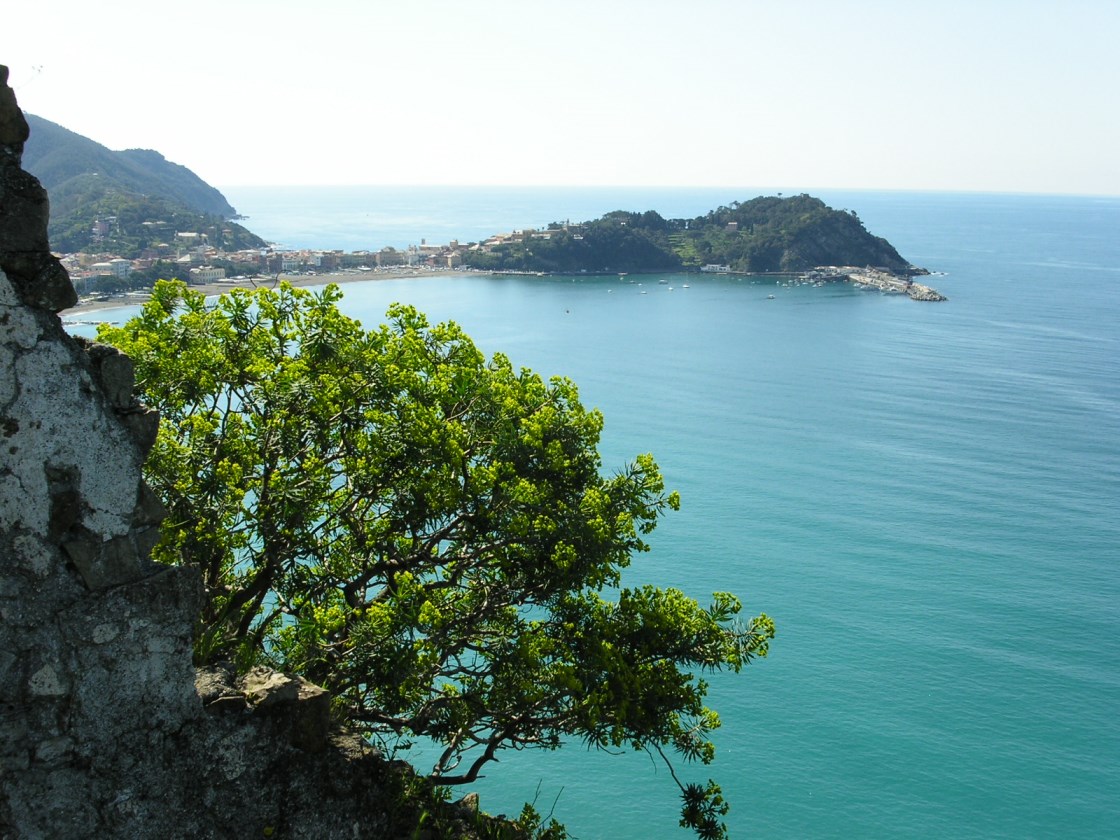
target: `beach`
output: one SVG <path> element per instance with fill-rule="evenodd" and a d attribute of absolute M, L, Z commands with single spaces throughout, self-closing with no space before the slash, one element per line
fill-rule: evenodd
<path fill-rule="evenodd" d="M 420 267 L 392 267 L 365 271 L 350 270 L 318 274 L 281 274 L 274 276 L 261 276 L 210 284 L 190 285 L 191 289 L 207 296 L 217 296 L 236 289 L 273 288 L 283 281 L 295 287 L 303 287 L 406 278 L 418 278 L 438 276 L 462 272 L 464 269 L 455 269 Z M 141 304 L 148 298 L 143 292 L 133 292 L 108 295 L 90 296 L 80 299 L 78 304 L 59 313 L 60 317 L 72 319 L 76 316 L 99 310 Z"/>

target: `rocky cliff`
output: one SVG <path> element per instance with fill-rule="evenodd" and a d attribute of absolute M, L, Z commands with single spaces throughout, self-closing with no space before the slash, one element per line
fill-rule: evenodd
<path fill-rule="evenodd" d="M 63 331 L 56 313 L 75 302 L 68 276 L 47 248 L 47 196 L 38 182 L 20 167 L 28 127 L 0 66 L 0 444 L 4 449 L 0 467 L 0 838 L 514 836 L 516 828 L 483 820 L 470 807 L 440 803 L 407 767 L 385 761 L 357 735 L 331 726 L 326 692 L 298 680 L 262 670 L 239 679 L 221 668 L 198 673 L 191 664 L 191 632 L 201 593 L 192 568 L 157 566 L 147 558 L 163 508 L 141 479 L 140 467 L 159 423 L 156 415 L 133 401 L 131 361 L 108 347 L 79 344 Z"/>

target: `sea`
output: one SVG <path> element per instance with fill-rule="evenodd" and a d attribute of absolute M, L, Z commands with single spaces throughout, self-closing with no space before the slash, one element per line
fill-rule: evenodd
<path fill-rule="evenodd" d="M 833 207 L 855 211 L 870 231 L 889 240 L 949 300 L 930 304 L 842 285 L 804 286 L 773 278 L 673 274 L 619 277 L 454 275 L 345 284 L 343 308 L 372 327 L 395 300 L 415 304 L 434 321 L 458 321 L 486 353 L 503 352 L 518 365 L 576 381 L 584 404 L 602 409 L 606 422 L 601 448 L 605 471 L 617 469 L 638 453 L 653 452 L 683 508 L 665 518 L 624 581 L 677 587 L 703 602 L 716 590 L 738 594 L 749 613 L 767 612 L 778 625 L 770 656 L 737 673 L 712 675 L 709 701 L 723 719 L 712 766 L 678 765 L 683 781 L 717 780 L 732 808 L 726 819 L 732 838 L 1095 838 L 1120 836 L 1120 197 L 1100 197 L 812 190 Z M 626 209 L 687 218 L 764 192 L 750 189 L 230 187 L 223 190 L 254 232 L 289 247 L 360 249 L 458 240 Z M 485 811 L 517 815 L 524 800 L 565 823 L 574 838 L 680 838 L 677 788 L 666 769 L 644 753 L 603 754 L 576 742 L 556 752 L 509 752 L 475 786 Z"/>

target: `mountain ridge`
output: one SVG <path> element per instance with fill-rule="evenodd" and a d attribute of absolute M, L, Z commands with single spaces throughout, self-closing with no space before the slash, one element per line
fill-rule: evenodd
<path fill-rule="evenodd" d="M 231 218 L 238 214 L 218 189 L 208 184 L 186 166 L 169 161 L 156 150 L 135 148 L 116 151 L 60 125 L 32 114 L 26 114 L 32 134 L 25 145 L 24 167 L 36 176 L 50 194 L 73 178 L 94 172 L 113 179 L 141 194 L 156 194 L 176 201 L 197 212 Z"/>
<path fill-rule="evenodd" d="M 262 247 L 264 241 L 233 221 L 238 213 L 218 189 L 208 184 L 187 167 L 167 160 L 160 152 L 148 149 L 129 149 L 116 151 L 44 118 L 26 114 L 31 134 L 24 147 L 24 166 L 47 190 L 51 200 L 50 239 L 55 248 L 70 253 L 96 246 L 132 257 L 151 245 L 156 237 L 143 223 L 162 222 L 178 230 L 205 231 L 213 240 L 222 239 L 231 247 Z M 104 244 L 93 230 L 94 221 L 108 217 L 116 220 Z"/>

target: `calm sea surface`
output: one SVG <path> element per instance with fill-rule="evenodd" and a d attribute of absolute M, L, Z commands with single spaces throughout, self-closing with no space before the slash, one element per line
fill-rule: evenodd
<path fill-rule="evenodd" d="M 697 598 L 726 589 L 779 622 L 771 658 L 712 681 L 711 703 L 724 717 L 714 766 L 682 768 L 687 780 L 719 780 L 731 804 L 732 837 L 1102 838 L 1120 833 L 1120 199 L 825 191 L 827 203 L 852 210 L 911 261 L 947 275 L 929 278 L 951 300 L 933 305 L 841 287 L 790 287 L 730 277 L 537 278 L 447 277 L 345 285 L 345 308 L 372 326 L 392 301 L 412 302 L 436 320 L 456 319 L 486 352 L 503 351 L 518 364 L 576 380 L 584 402 L 605 412 L 604 465 L 610 470 L 638 452 L 653 451 L 684 508 L 663 523 L 628 578 L 682 588 Z M 255 232 L 286 245 L 353 249 L 481 237 L 493 232 L 629 208 L 690 217 L 758 190 L 230 189 L 224 191 Z M 516 813 L 527 798 L 561 818 L 576 837 L 678 838 L 676 787 L 645 755 L 599 755 L 574 744 L 557 753 L 508 755 L 478 787 L 486 811 Z"/>

